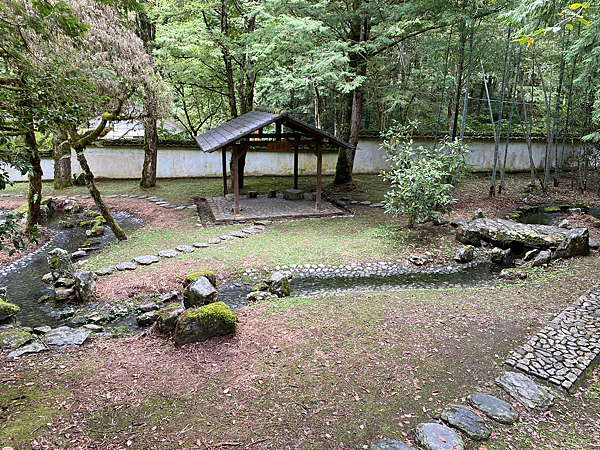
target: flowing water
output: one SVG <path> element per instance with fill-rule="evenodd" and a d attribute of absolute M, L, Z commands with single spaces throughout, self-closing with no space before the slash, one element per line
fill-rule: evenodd
<path fill-rule="evenodd" d="M 73 217 L 79 217 L 83 220 L 90 220 L 82 216 L 66 216 L 62 214 L 55 214 L 42 225 L 54 231 L 55 235 L 49 246 L 45 250 L 36 254 L 28 264 L 0 277 L 0 286 L 6 286 L 9 301 L 19 306 L 21 310 L 16 317 L 23 326 L 40 326 L 47 325 L 53 327 L 60 326 L 61 322 L 59 315 L 62 308 L 57 309 L 52 301 L 41 305 L 37 301 L 41 296 L 51 293 L 51 286 L 43 283 L 42 276 L 50 270 L 47 261 L 47 253 L 57 247 L 64 249 L 70 253 L 76 251 L 88 239 L 85 233 L 86 228 L 76 226 L 70 229 L 61 229 L 58 221 Z M 142 220 L 122 212 L 117 212 L 112 215 L 126 233 L 133 231 L 142 226 Z M 106 227 L 105 235 L 99 237 L 103 246 L 117 240 L 110 228 Z"/>

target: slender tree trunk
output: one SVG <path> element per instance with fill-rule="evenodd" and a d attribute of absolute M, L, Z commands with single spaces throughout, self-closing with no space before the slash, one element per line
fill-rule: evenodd
<path fill-rule="evenodd" d="M 487 77 L 484 70 L 483 61 L 481 61 L 481 65 L 483 76 L 483 82 L 485 87 L 486 97 L 489 109 L 490 117 L 491 122 L 492 126 L 493 135 L 496 136 L 496 130 L 494 117 L 490 98 L 489 91 L 487 83 Z M 495 196 L 495 187 L 494 185 L 495 181 L 496 167 L 498 156 L 498 148 L 496 145 L 494 155 L 494 163 L 492 177 L 492 183 L 490 187 L 489 193 L 489 197 Z"/>
<path fill-rule="evenodd" d="M 469 39 L 469 51 L 467 72 L 467 76 L 465 84 L 465 88 L 464 103 L 462 115 L 461 120 L 461 128 L 459 140 L 462 145 L 464 136 L 465 131 L 467 112 L 469 99 L 469 95 L 471 74 L 472 63 L 473 41 L 473 36 L 475 23 L 472 21 Z"/>
<path fill-rule="evenodd" d="M 451 126 L 450 133 L 452 142 L 455 139 L 457 130 L 458 110 L 458 106 L 460 98 L 461 85 L 463 58 L 466 42 L 466 36 L 465 32 L 466 28 L 466 20 L 463 19 L 461 26 L 461 30 L 459 50 L 459 58 L 457 68 L 455 88 L 455 93 L 453 103 Z M 463 8 L 466 8 L 467 0 L 463 1 Z"/>
<path fill-rule="evenodd" d="M 33 126 L 33 122 L 25 134 L 25 143 L 30 152 L 29 157 L 29 162 L 33 168 L 29 175 L 28 212 L 26 223 L 27 230 L 31 232 L 39 222 L 42 193 L 42 180 L 43 172 L 41 166 L 41 162 L 38 151 L 37 143 Z"/>
<path fill-rule="evenodd" d="M 552 125 L 551 127 L 552 120 L 550 108 L 551 108 L 550 100 L 548 96 L 548 90 L 545 83 L 542 71 L 542 69 L 538 64 L 540 81 L 542 86 L 546 108 L 547 115 L 546 122 L 547 135 L 548 137 L 546 151 L 544 177 L 543 185 L 543 189 L 546 190 L 548 186 L 549 182 L 549 178 L 551 162 L 551 152 L 553 140 L 552 129 Z M 534 66 L 536 62 L 535 52 L 533 55 L 533 60 Z"/>
<path fill-rule="evenodd" d="M 507 162 L 507 157 L 512 127 L 512 123 L 514 110 L 516 102 L 517 91 L 518 81 L 520 70 L 521 50 L 519 47 L 519 52 L 517 58 L 515 73 L 515 79 L 514 84 L 511 95 L 512 96 L 511 107 L 507 131 L 506 143 L 500 182 L 498 193 L 501 194 L 503 189 L 505 189 L 504 182 L 505 175 Z"/>
<path fill-rule="evenodd" d="M 140 187 L 145 188 L 156 187 L 157 171 L 157 156 L 158 144 L 157 121 L 155 117 L 149 116 L 144 119 L 144 159 L 140 183 Z"/>
<path fill-rule="evenodd" d="M 437 145 L 438 138 L 441 120 L 442 111 L 445 98 L 446 85 L 446 81 L 448 73 L 448 69 L 450 50 L 452 34 L 453 34 L 454 23 L 451 27 L 448 38 L 448 43 L 446 51 L 444 67 L 444 75 L 443 79 L 441 97 L 438 111 L 438 115 L 436 125 L 435 135 L 433 148 L 435 149 Z"/>
<path fill-rule="evenodd" d="M 67 135 L 64 131 L 60 130 L 53 136 L 53 149 L 54 171 L 54 189 L 57 190 L 63 189 L 73 185 L 71 166 L 71 147 Z"/>
<path fill-rule="evenodd" d="M 531 123 L 528 119 L 527 108 L 527 104 L 525 96 L 523 82 L 523 78 L 518 71 L 518 80 L 520 87 L 522 98 L 523 117 L 523 121 L 521 122 L 526 143 L 528 150 L 528 154 L 530 163 L 531 181 L 531 185 L 535 185 L 537 176 L 537 172 L 532 152 L 531 125 Z M 543 182 L 539 180 L 541 188 L 544 190 Z M 532 66 L 532 71 L 536 68 L 534 63 Z M 533 72 L 532 77 L 533 79 Z"/>
<path fill-rule="evenodd" d="M 94 176 L 89 166 L 84 152 L 85 148 L 75 148 L 77 159 L 84 173 L 84 177 L 86 185 L 90 194 L 106 223 L 111 229 L 119 241 L 127 240 L 127 237 L 114 218 L 102 198 L 100 193 L 95 185 Z"/>

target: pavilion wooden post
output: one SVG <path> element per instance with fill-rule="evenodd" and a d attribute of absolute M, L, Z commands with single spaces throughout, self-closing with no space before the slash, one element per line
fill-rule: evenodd
<path fill-rule="evenodd" d="M 298 164 L 299 146 L 294 146 L 294 189 L 298 189 Z"/>
<path fill-rule="evenodd" d="M 232 146 L 233 175 L 232 173 L 233 178 L 234 196 L 234 216 L 240 216 L 239 201 L 239 182 L 238 178 L 239 164 L 239 160 L 238 147 L 237 143 Z"/>
<path fill-rule="evenodd" d="M 317 147 L 317 186 L 316 199 L 316 203 L 315 210 L 321 210 L 321 197 L 322 175 L 322 149 L 323 147 L 320 143 Z"/>
<path fill-rule="evenodd" d="M 222 147 L 222 161 L 223 181 L 223 195 L 224 197 L 227 193 L 227 174 L 226 153 L 226 147 Z"/>

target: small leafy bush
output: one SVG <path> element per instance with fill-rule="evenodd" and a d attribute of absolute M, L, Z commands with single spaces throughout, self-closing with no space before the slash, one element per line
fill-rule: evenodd
<path fill-rule="evenodd" d="M 414 146 L 413 140 L 407 137 L 404 129 L 391 129 L 384 137 L 383 147 L 388 153 L 388 158 L 393 168 L 387 172 L 382 172 L 382 176 L 391 182 L 391 190 L 386 194 L 384 202 L 386 211 L 396 216 L 406 215 L 408 219 L 408 226 L 412 228 L 417 223 L 422 223 L 432 220 L 441 214 L 450 214 L 454 200 L 454 191 L 457 181 L 467 171 L 466 156 L 468 149 L 457 141 L 452 142 L 448 140 L 443 141 L 439 148 L 431 149 L 421 146 Z"/>

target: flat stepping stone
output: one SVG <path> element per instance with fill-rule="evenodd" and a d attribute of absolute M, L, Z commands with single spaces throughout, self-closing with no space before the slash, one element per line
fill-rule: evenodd
<path fill-rule="evenodd" d="M 106 196 L 106 198 L 116 198 L 119 196 L 117 195 L 110 195 Z M 56 198 L 61 198 L 62 196 L 58 197 Z"/>
<path fill-rule="evenodd" d="M 233 239 L 232 236 L 226 235 L 222 235 L 218 237 L 220 238 L 220 239 L 224 241 L 231 240 L 229 239 Z"/>
<path fill-rule="evenodd" d="M 267 228 L 263 225 L 254 225 L 249 229 L 254 229 L 259 231 L 263 231 Z"/>
<path fill-rule="evenodd" d="M 240 231 L 234 231 L 230 233 L 231 236 L 239 238 L 246 238 L 247 236 L 246 234 Z"/>
<path fill-rule="evenodd" d="M 359 203 L 358 201 L 354 200 L 350 201 L 351 206 L 352 205 L 355 205 Z"/>
<path fill-rule="evenodd" d="M 81 329 L 74 329 L 66 326 L 62 326 L 53 330 L 45 335 L 45 339 L 46 345 L 52 348 L 61 349 L 69 347 L 82 345 L 91 332 L 89 330 Z"/>
<path fill-rule="evenodd" d="M 170 204 L 169 203 L 165 201 L 156 201 L 155 204 L 159 206 L 166 205 Z"/>
<path fill-rule="evenodd" d="M 178 255 L 177 251 L 170 249 L 166 249 L 158 252 L 158 256 L 165 258 L 170 258 L 174 257 Z"/>
<path fill-rule="evenodd" d="M 363 201 L 359 203 L 361 204 L 360 205 L 368 206 L 372 204 L 371 203 L 370 201 Z"/>
<path fill-rule="evenodd" d="M 464 450 L 464 443 L 461 437 L 453 430 L 446 426 L 435 423 L 421 423 L 415 429 L 415 439 L 418 445 L 427 450 Z"/>
<path fill-rule="evenodd" d="M 385 205 L 382 203 L 373 203 L 375 204 L 371 204 L 370 207 L 382 207 Z"/>
<path fill-rule="evenodd" d="M 388 439 L 377 442 L 371 445 L 370 450 L 414 450 L 414 448 L 407 445 L 402 442 L 395 440 Z"/>
<path fill-rule="evenodd" d="M 518 420 L 519 416 L 518 412 L 508 403 L 493 396 L 482 393 L 477 393 L 469 397 L 470 404 L 475 408 L 481 411 L 490 418 L 505 424 L 513 424 Z"/>
<path fill-rule="evenodd" d="M 264 226 L 268 226 L 272 224 L 274 222 L 271 220 L 258 220 L 260 221 L 255 221 L 254 224 L 257 225 Z"/>
<path fill-rule="evenodd" d="M 188 208 L 186 209 L 197 209 L 197 205 L 190 205 L 186 207 Z"/>
<path fill-rule="evenodd" d="M 192 244 L 194 246 L 192 247 L 201 248 L 205 248 L 209 247 L 209 244 L 207 243 L 196 242 Z"/>
<path fill-rule="evenodd" d="M 102 332 L 104 328 L 103 327 L 103 326 L 95 324 L 86 324 L 82 326 L 84 327 L 83 328 L 92 332 Z"/>
<path fill-rule="evenodd" d="M 134 270 L 138 267 L 137 266 L 135 263 L 129 262 L 124 262 L 122 263 L 121 263 L 116 266 L 117 270 L 121 271 L 130 270 Z"/>
<path fill-rule="evenodd" d="M 186 209 L 186 206 L 178 206 L 174 209 L 179 210 L 181 210 Z"/>
<path fill-rule="evenodd" d="M 144 256 L 139 256 L 134 258 L 134 260 L 137 264 L 144 265 L 150 265 L 159 262 L 159 258 L 157 256 L 151 255 L 142 255 Z"/>
<path fill-rule="evenodd" d="M 138 196 L 139 199 L 146 199 L 149 197 L 142 195 Z"/>
<path fill-rule="evenodd" d="M 29 344 L 15 350 L 14 350 L 8 354 L 8 358 L 16 358 L 21 356 L 25 354 L 38 353 L 48 350 L 46 346 L 39 342 L 35 342 L 30 344 Z"/>
<path fill-rule="evenodd" d="M 220 238 L 212 238 L 208 240 L 208 243 L 213 245 L 218 244 L 222 241 L 221 240 Z"/>
<path fill-rule="evenodd" d="M 256 234 L 260 233 L 260 231 L 252 228 L 246 228 L 241 231 L 247 234 Z"/>
<path fill-rule="evenodd" d="M 176 250 L 180 252 L 186 253 L 190 253 L 195 251 L 195 248 L 191 246 L 187 245 L 178 245 L 180 246 L 176 246 Z"/>
<path fill-rule="evenodd" d="M 484 440 L 489 438 L 491 434 L 491 430 L 486 425 L 483 419 L 473 412 L 464 406 L 460 405 L 451 405 L 442 410 L 441 417 L 444 421 L 463 432 L 470 438 L 476 440 Z"/>
<path fill-rule="evenodd" d="M 496 383 L 501 387 L 516 400 L 523 404 L 527 409 L 546 411 L 553 405 L 554 397 L 551 393 L 540 387 L 528 377 L 520 373 L 512 372 L 508 372 L 496 379 Z"/>
<path fill-rule="evenodd" d="M 113 272 L 113 268 L 109 267 L 104 267 L 95 271 L 96 275 L 101 276 L 111 275 Z"/>

